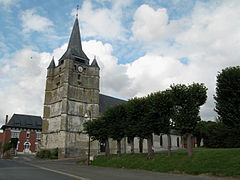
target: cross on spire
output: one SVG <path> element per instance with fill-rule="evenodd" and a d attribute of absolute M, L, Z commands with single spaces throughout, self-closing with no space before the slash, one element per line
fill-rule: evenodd
<path fill-rule="evenodd" d="M 79 6 L 78 4 L 77 7 L 76 18 L 78 18 L 78 14 Z"/>

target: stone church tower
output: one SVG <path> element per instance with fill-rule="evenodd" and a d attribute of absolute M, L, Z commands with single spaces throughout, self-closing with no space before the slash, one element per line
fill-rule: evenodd
<path fill-rule="evenodd" d="M 82 49 L 78 18 L 76 18 L 72 31 L 67 50 L 59 60 L 57 66 L 56 66 L 53 58 L 47 70 L 46 87 L 45 94 L 43 120 L 41 149 L 50 149 L 59 148 L 59 158 L 86 155 L 88 144 L 88 136 L 83 133 L 83 123 L 88 120 L 97 118 L 99 114 L 99 71 L 100 69 L 97 63 L 96 59 L 94 59 L 90 66 L 89 59 L 83 51 Z M 97 144 L 91 144 L 96 150 Z"/>

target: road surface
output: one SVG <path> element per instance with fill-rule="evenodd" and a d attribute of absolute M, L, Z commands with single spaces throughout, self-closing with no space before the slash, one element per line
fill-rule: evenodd
<path fill-rule="evenodd" d="M 229 178 L 218 178 L 202 176 L 197 176 L 181 175 L 160 173 L 138 170 L 131 170 L 110 168 L 106 168 L 87 166 L 81 166 L 76 164 L 77 159 L 59 160 L 52 161 L 48 160 L 39 160 L 24 158 L 14 160 L 6 160 L 0 159 L 0 180 L 26 180 L 30 179 L 37 180 L 74 180 L 78 179 L 85 180 L 157 180 L 155 179 L 164 180 L 218 180 L 231 179 Z"/>

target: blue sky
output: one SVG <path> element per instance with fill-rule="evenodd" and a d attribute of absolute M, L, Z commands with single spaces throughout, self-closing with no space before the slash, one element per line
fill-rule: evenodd
<path fill-rule="evenodd" d="M 240 43 L 240 0 L 234 0 L 223 1 L 219 0 L 126 0 L 122 1 L 114 0 L 61 0 L 42 1 L 36 0 L 0 0 L 0 97 L 1 101 L 0 108 L 0 125 L 4 120 L 5 114 L 22 113 L 38 115 L 42 115 L 46 70 L 46 68 L 54 55 L 56 63 L 65 50 L 67 45 L 76 14 L 76 8 L 79 4 L 78 16 L 80 25 L 83 49 L 91 60 L 96 54 L 101 70 L 101 78 L 100 91 L 105 94 L 127 99 L 137 96 L 143 96 L 155 91 L 164 90 L 174 83 L 190 84 L 194 82 L 204 83 L 208 89 L 208 99 L 206 103 L 201 109 L 201 117 L 205 120 L 214 120 L 216 116 L 213 97 L 215 92 L 216 74 L 226 67 L 239 65 L 240 55 L 239 51 Z"/>

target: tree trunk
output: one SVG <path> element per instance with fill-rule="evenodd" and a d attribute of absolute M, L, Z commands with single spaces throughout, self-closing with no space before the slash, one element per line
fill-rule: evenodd
<path fill-rule="evenodd" d="M 152 159 L 152 152 L 153 154 L 152 147 L 152 139 L 150 136 L 147 140 L 148 152 L 148 156 L 147 157 L 148 159 Z"/>
<path fill-rule="evenodd" d="M 191 134 L 187 134 L 187 142 L 188 156 L 191 157 L 192 157 L 192 143 Z"/>
<path fill-rule="evenodd" d="M 131 154 L 134 154 L 134 138 L 132 138 L 130 139 L 131 147 Z"/>
<path fill-rule="evenodd" d="M 121 153 L 121 140 L 117 140 L 117 156 L 120 157 Z"/>
<path fill-rule="evenodd" d="M 167 134 L 168 144 L 168 157 L 171 157 L 171 135 L 169 134 Z"/>
<path fill-rule="evenodd" d="M 108 138 L 105 142 L 105 154 L 108 158 L 110 154 L 110 152 L 109 143 Z"/>
<path fill-rule="evenodd" d="M 139 152 L 142 153 L 143 153 L 143 139 L 141 137 L 139 140 Z"/>

